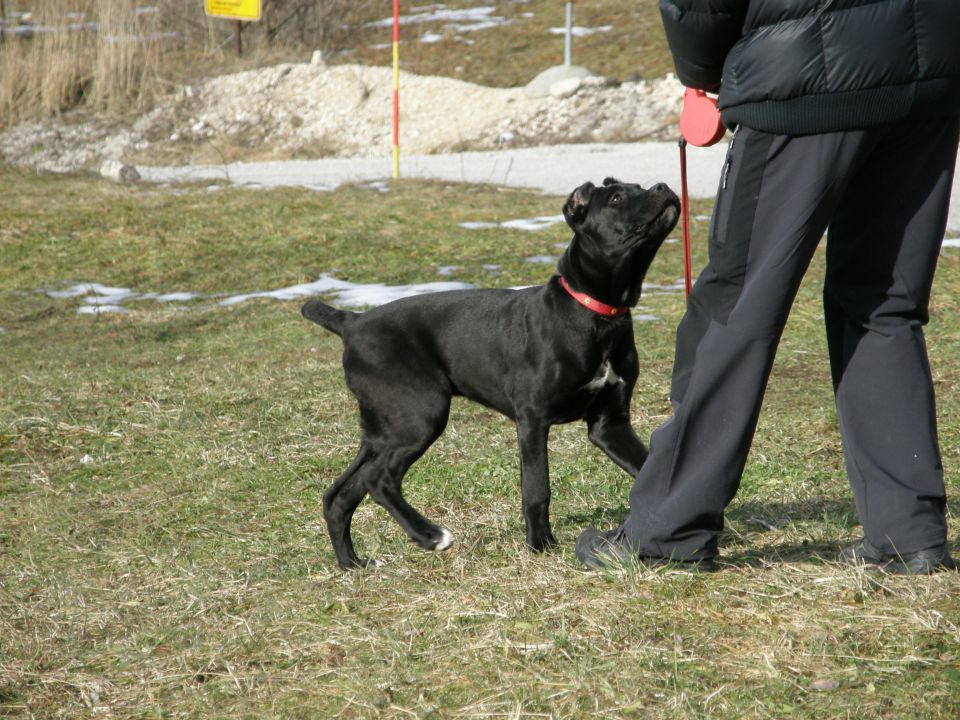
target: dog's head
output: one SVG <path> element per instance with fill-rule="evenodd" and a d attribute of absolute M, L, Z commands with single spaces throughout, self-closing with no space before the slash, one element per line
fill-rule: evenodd
<path fill-rule="evenodd" d="M 588 182 L 575 189 L 563 205 L 563 214 L 575 237 L 560 263 L 560 272 L 566 276 L 573 275 L 579 280 L 583 290 L 614 304 L 633 305 L 639 297 L 641 283 L 658 249 L 679 218 L 681 202 L 667 185 L 660 183 L 648 189 L 607 177 L 600 188 Z"/>
<path fill-rule="evenodd" d="M 609 177 L 604 179 L 602 187 L 598 187 L 588 182 L 575 189 L 564 204 L 563 213 L 568 224 L 577 235 L 585 235 L 601 245 L 608 245 L 612 248 L 650 242 L 660 243 L 673 228 L 679 216 L 680 203 L 675 193 L 666 185 L 661 183 L 646 190 L 637 184 L 624 183 Z"/>

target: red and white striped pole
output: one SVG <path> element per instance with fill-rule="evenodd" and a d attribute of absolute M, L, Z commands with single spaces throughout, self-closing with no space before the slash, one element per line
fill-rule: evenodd
<path fill-rule="evenodd" d="M 399 178 L 399 0 L 394 0 L 393 47 L 393 178 Z"/>

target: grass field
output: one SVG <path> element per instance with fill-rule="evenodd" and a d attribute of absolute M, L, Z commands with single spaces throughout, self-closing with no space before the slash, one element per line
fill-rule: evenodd
<path fill-rule="evenodd" d="M 356 408 L 341 378 L 339 341 L 299 318 L 299 301 L 252 300 L 226 309 L 209 296 L 287 286 L 330 272 L 350 281 L 400 283 L 436 280 L 438 266 L 459 265 L 454 278 L 489 287 L 542 282 L 553 270 L 524 258 L 553 254 L 569 234 L 559 225 L 537 232 L 462 229 L 462 220 L 499 221 L 557 213 L 562 199 L 500 188 L 402 181 L 383 192 L 354 186 L 333 193 L 121 186 L 88 177 L 51 177 L 0 167 L 0 517 L 0 716 L 20 718 L 957 718 L 960 710 L 960 574 L 905 579 L 844 567 L 832 561 L 839 546 L 859 535 L 846 484 L 827 371 L 819 299 L 823 254 L 818 256 L 801 292 L 780 352 L 741 492 L 729 509 L 721 572 L 706 575 L 637 566 L 601 575 L 580 570 L 571 550 L 584 526 L 610 527 L 623 516 L 630 480 L 588 444 L 582 425 L 555 428 L 550 441 L 557 552 L 534 557 L 523 546 L 515 433 L 509 422 L 468 402 L 455 402 L 448 431 L 407 477 L 407 498 L 457 535 L 452 551 L 434 556 L 416 549 L 382 510 L 367 500 L 353 523 L 359 551 L 387 561 L 373 572 L 337 571 L 320 513 L 320 492 L 350 462 L 357 440 Z M 960 250 L 943 254 L 928 336 L 940 403 L 942 444 L 950 496 L 957 497 L 960 444 Z M 642 297 L 642 310 L 661 319 L 635 325 L 643 373 L 635 397 L 634 424 L 644 438 L 666 415 L 673 335 L 684 299 L 670 294 Z M 76 282 L 96 282 L 148 292 L 194 291 L 207 296 L 175 306 L 148 300 L 127 303 L 126 315 L 77 315 L 81 298 L 56 299 L 40 291 Z M 682 274 L 679 245 L 669 244 L 655 261 L 648 280 L 668 285 Z M 705 223 L 695 222 L 695 261 L 702 265 Z"/>
<path fill-rule="evenodd" d="M 554 0 L 529 0 L 523 3 L 512 0 L 455 0 L 444 5 L 451 10 L 465 10 L 482 6 L 495 7 L 493 15 L 509 22 L 490 31 L 454 33 L 441 22 L 405 24 L 401 26 L 401 61 L 403 68 L 417 74 L 451 76 L 483 85 L 502 87 L 524 86 L 544 69 L 564 63 L 564 38 L 555 32 L 565 27 L 565 3 Z M 622 80 L 661 77 L 674 69 L 665 40 L 657 3 L 624 3 L 617 0 L 591 0 L 574 4 L 573 25 L 595 32 L 573 38 L 572 61 L 606 77 Z M 387 28 L 380 30 L 365 28 L 358 37 L 363 41 L 336 58 L 337 62 L 359 62 L 372 65 L 390 65 L 392 49 L 388 46 Z M 414 18 L 429 5 L 421 6 L 419 12 L 401 4 L 402 12 Z M 419 40 L 427 33 L 441 36 L 439 42 L 425 43 Z"/>

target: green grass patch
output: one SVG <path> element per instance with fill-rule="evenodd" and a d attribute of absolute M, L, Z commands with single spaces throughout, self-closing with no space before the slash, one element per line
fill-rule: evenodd
<path fill-rule="evenodd" d="M 554 428 L 550 441 L 557 552 L 535 557 L 523 547 L 515 431 L 508 421 L 467 401 L 455 401 L 448 431 L 413 469 L 406 484 L 409 500 L 455 532 L 457 544 L 441 556 L 419 552 L 380 508 L 366 501 L 353 522 L 359 551 L 388 561 L 377 571 L 344 574 L 336 569 L 320 512 L 320 494 L 353 457 L 358 435 L 355 405 L 342 380 L 339 340 L 299 318 L 299 302 L 261 299 L 221 308 L 215 295 L 284 287 L 329 272 L 356 282 L 404 283 L 437 280 L 437 266 L 456 265 L 455 278 L 485 287 L 544 282 L 553 269 L 524 259 L 558 253 L 569 232 L 561 225 L 538 232 L 461 229 L 464 220 L 496 221 L 558 213 L 563 198 L 501 188 L 405 181 L 392 183 L 387 194 L 356 186 L 330 192 L 120 186 L 87 176 L 55 177 L 2 168 L 0 174 L 0 512 L 0 716 L 172 718 L 742 717 L 956 717 L 960 712 L 960 581 L 956 574 L 914 579 L 872 575 L 831 562 L 839 546 L 859 534 L 846 483 L 830 389 L 819 299 L 823 255 L 815 259 L 787 329 L 740 494 L 729 509 L 722 571 L 707 576 L 638 566 L 609 574 L 584 573 L 574 561 L 573 540 L 587 524 L 608 527 L 622 519 L 630 480 L 588 443 L 582 424 Z M 940 403 L 940 431 L 950 495 L 957 495 L 960 440 L 958 254 L 942 256 L 928 337 Z M 640 305 L 660 320 L 635 325 L 643 372 L 634 403 L 634 424 L 643 437 L 667 417 L 674 330 L 684 307 L 681 295 L 647 295 Z M 124 315 L 78 316 L 81 298 L 51 299 L 42 289 L 89 281 L 153 292 L 196 291 L 205 297 L 174 305 L 140 300 Z M 652 266 L 649 281 L 670 284 L 682 274 L 680 244 L 667 244 Z M 695 264 L 703 265 L 706 222 L 694 224 Z"/>

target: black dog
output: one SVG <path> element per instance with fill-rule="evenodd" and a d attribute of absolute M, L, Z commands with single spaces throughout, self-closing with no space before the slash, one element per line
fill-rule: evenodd
<path fill-rule="evenodd" d="M 463 395 L 508 416 L 517 423 L 521 461 L 521 490 L 527 545 L 538 552 L 556 544 L 548 519 L 550 493 L 546 442 L 550 426 L 585 418 L 590 440 L 626 471 L 635 476 L 647 456 L 646 449 L 630 425 L 629 404 L 639 370 L 630 310 L 640 297 L 642 280 L 662 242 L 679 218 L 679 198 L 663 183 L 647 189 L 607 178 L 601 188 L 588 182 L 574 190 L 562 210 L 575 236 L 558 264 L 559 273 L 545 285 L 521 290 L 485 289 L 443 292 L 395 301 L 361 314 L 342 311 L 312 299 L 301 308 L 304 317 L 343 337 L 345 380 L 360 405 L 362 440 L 355 460 L 324 494 L 324 514 L 339 565 L 344 568 L 367 565 L 355 553 L 350 534 L 352 514 L 367 492 L 398 521 L 412 540 L 426 550 L 444 550 L 452 543 L 452 533 L 425 518 L 402 498 L 401 483 L 407 470 L 445 430 L 452 395 Z"/>

